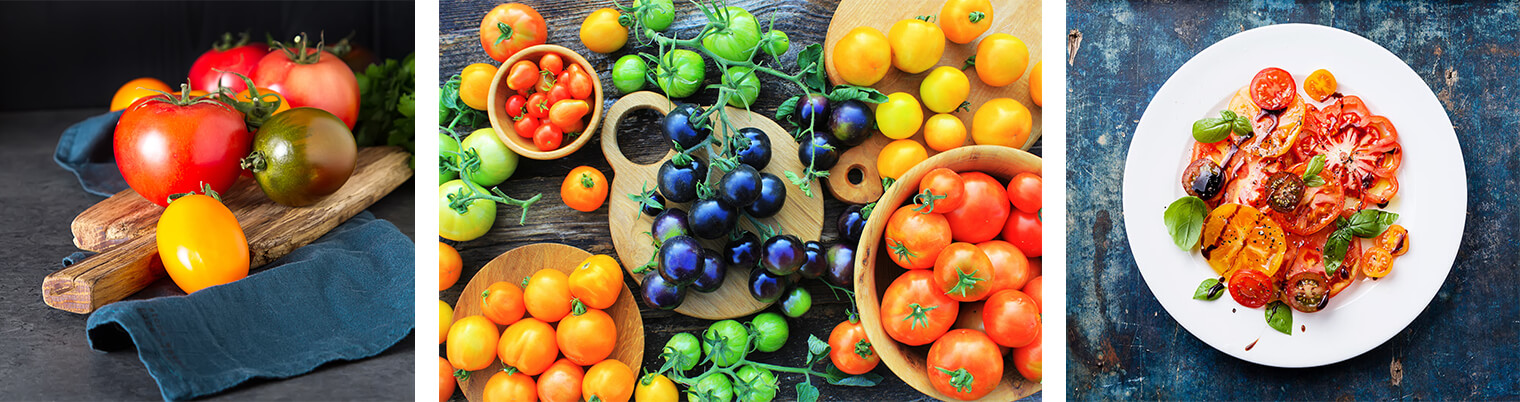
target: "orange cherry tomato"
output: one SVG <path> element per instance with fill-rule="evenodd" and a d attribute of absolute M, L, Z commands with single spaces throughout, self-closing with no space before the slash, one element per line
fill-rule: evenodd
<path fill-rule="evenodd" d="M 113 97 L 110 106 L 110 111 L 119 111 L 125 109 L 139 99 L 159 95 L 155 90 L 167 93 L 174 91 L 166 84 L 158 79 L 145 77 L 131 80 L 121 86 Z"/>
<path fill-rule="evenodd" d="M 922 144 L 911 139 L 900 139 L 887 144 L 880 152 L 877 162 L 879 177 L 896 179 L 913 167 L 927 159 L 927 151 Z"/>
<path fill-rule="evenodd" d="M 229 283 L 246 277 L 249 269 L 249 257 L 248 244 L 243 230 L 230 210 L 214 197 L 198 194 L 192 194 L 172 200 L 160 216 L 157 225 L 157 249 L 165 270 L 176 285 L 187 293 L 192 293 L 208 287 Z"/>
<path fill-rule="evenodd" d="M 1359 264 L 1364 275 L 1374 278 L 1381 278 L 1389 274 L 1394 257 L 1389 250 L 1380 245 L 1375 245 L 1362 254 Z"/>
<path fill-rule="evenodd" d="M 994 15 L 992 6 L 989 0 L 949 0 L 943 6 L 938 16 L 940 25 L 944 32 L 946 39 L 958 44 L 966 44 L 970 43 L 991 27 Z"/>
<path fill-rule="evenodd" d="M 590 111 L 589 105 L 586 101 L 575 99 L 567 99 L 552 104 L 549 113 L 549 122 L 566 133 L 582 132 L 586 127 L 585 117 Z"/>
<path fill-rule="evenodd" d="M 526 311 L 534 317 L 544 322 L 557 322 L 571 311 L 571 297 L 569 292 L 567 275 L 562 272 L 551 269 L 545 269 L 537 272 L 530 277 L 527 284 L 524 288 L 524 300 Z"/>
<path fill-rule="evenodd" d="M 974 64 L 977 75 L 982 82 L 992 87 L 1002 87 L 1013 83 L 1022 77 L 1028 65 L 1029 52 L 1027 47 L 1021 39 L 1006 33 L 994 33 L 981 40 L 978 44 Z"/>
<path fill-rule="evenodd" d="M 594 309 L 606 309 L 612 306 L 624 288 L 623 281 L 623 272 L 620 265 L 613 257 L 606 255 L 593 255 L 585 260 L 568 276 L 570 292 L 573 298 L 578 299 L 588 307 Z"/>
<path fill-rule="evenodd" d="M 1380 246 L 1389 251 L 1392 256 L 1400 256 L 1408 251 L 1408 234 L 1407 229 L 1400 225 L 1395 224 L 1390 226 L 1381 234 L 1374 238 L 1373 245 Z"/>
<path fill-rule="evenodd" d="M 561 352 L 572 362 L 578 365 L 587 366 L 595 364 L 610 356 L 616 341 L 616 327 L 611 317 L 602 310 L 594 309 L 587 309 L 580 314 L 570 314 L 560 321 L 556 333 Z"/>
<path fill-rule="evenodd" d="M 481 300 L 482 313 L 495 324 L 504 326 L 513 324 L 522 318 L 525 312 L 523 292 L 516 284 L 504 281 L 492 283 L 480 296 Z"/>
<path fill-rule="evenodd" d="M 962 146 L 965 142 L 967 137 L 967 129 L 959 118 L 951 114 L 942 113 L 931 116 L 924 124 L 923 128 L 925 141 L 930 148 L 936 151 L 942 152 Z"/>
<path fill-rule="evenodd" d="M 871 86 L 881 80 L 892 65 L 892 51 L 887 37 L 874 27 L 862 26 L 853 29 L 844 35 L 834 47 L 830 60 L 834 62 L 836 69 L 844 80 L 852 85 Z"/>
<path fill-rule="evenodd" d="M 553 52 L 548 52 L 543 55 L 538 64 L 541 70 L 547 71 L 552 75 L 558 76 L 563 71 L 564 67 L 563 57 Z"/>
<path fill-rule="evenodd" d="M 563 358 L 554 363 L 538 377 L 537 382 L 538 397 L 547 402 L 579 402 L 582 390 L 582 384 L 584 376 L 583 368 Z"/>
<path fill-rule="evenodd" d="M 571 171 L 562 184 L 561 189 L 562 200 L 573 209 L 584 212 L 593 212 L 600 208 L 606 200 L 609 190 L 606 178 L 599 170 L 588 166 L 580 166 Z"/>
<path fill-rule="evenodd" d="M 493 374 L 486 383 L 482 396 L 485 402 L 538 402 L 537 387 L 531 377 L 515 370 L 507 369 Z"/>
<path fill-rule="evenodd" d="M 587 370 L 582 385 L 582 395 L 587 401 L 596 398 L 604 402 L 627 402 L 632 396 L 635 386 L 636 377 L 634 373 L 626 364 L 614 359 L 608 359 L 596 364 Z"/>
<path fill-rule="evenodd" d="M 1036 106 L 1043 106 L 1042 101 L 1042 83 L 1043 79 L 1042 74 L 1042 61 L 1036 62 L 1030 74 L 1029 82 L 1030 86 L 1029 88 L 1031 97 L 1033 102 Z"/>
<path fill-rule="evenodd" d="M 507 76 L 507 84 L 510 89 L 521 91 L 530 89 L 535 87 L 539 81 L 540 77 L 540 70 L 532 61 L 526 60 L 520 60 L 512 65 Z"/>
<path fill-rule="evenodd" d="M 573 97 L 580 100 L 589 100 L 594 92 L 594 80 L 585 72 L 577 68 L 573 71 L 568 84 Z"/>
<path fill-rule="evenodd" d="M 924 208 L 921 212 L 947 213 L 960 207 L 965 201 L 964 181 L 959 174 L 947 168 L 937 168 L 928 172 L 919 183 L 919 195 L 914 197 L 914 202 L 920 205 Z"/>
<path fill-rule="evenodd" d="M 447 244 L 440 241 L 439 246 L 440 263 L 439 292 L 446 290 L 455 284 L 459 278 L 462 270 L 462 258 L 455 248 Z"/>
<path fill-rule="evenodd" d="M 505 366 L 513 367 L 528 375 L 539 375 L 549 368 L 555 360 L 559 352 L 555 329 L 545 322 L 529 317 L 518 321 L 510 326 L 502 333 L 497 348 L 497 355 Z"/>
<path fill-rule="evenodd" d="M 446 354 L 450 362 L 456 369 L 468 371 L 472 371 L 484 369 L 491 364 L 495 356 L 493 352 L 498 343 L 499 337 L 496 325 L 486 318 L 479 315 L 473 315 L 458 320 L 453 324 L 448 332 L 448 340 L 446 344 Z"/>
<path fill-rule="evenodd" d="M 980 145 L 999 145 L 1017 148 L 1023 147 L 1029 137 L 1032 127 L 1032 114 L 1026 107 L 1017 101 L 1007 98 L 996 98 L 983 103 L 974 114 L 971 128 L 973 141 Z"/>
<path fill-rule="evenodd" d="M 440 402 L 447 401 L 453 394 L 457 384 L 456 380 L 453 375 L 454 369 L 447 359 L 439 356 L 440 366 L 440 373 L 438 382 L 440 393 Z"/>

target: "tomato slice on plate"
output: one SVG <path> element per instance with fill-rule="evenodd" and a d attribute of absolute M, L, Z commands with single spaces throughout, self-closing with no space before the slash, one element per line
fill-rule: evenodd
<path fill-rule="evenodd" d="M 1324 246 L 1333 230 L 1328 228 L 1310 236 L 1288 235 L 1288 241 L 1289 247 L 1295 249 L 1297 254 L 1291 261 L 1285 263 L 1286 277 L 1291 278 L 1301 273 L 1308 272 L 1315 272 L 1326 274 L 1323 258 Z M 1329 289 L 1328 293 L 1330 297 L 1336 296 L 1362 275 L 1357 265 L 1361 255 L 1361 248 L 1359 240 L 1354 239 L 1349 245 L 1341 266 L 1334 275 L 1327 275 Z"/>
<path fill-rule="evenodd" d="M 1241 269 L 1228 278 L 1228 291 L 1236 301 L 1244 307 L 1253 308 L 1262 307 L 1270 301 L 1277 298 L 1275 285 L 1268 275 L 1258 270 L 1252 269 Z"/>
<path fill-rule="evenodd" d="M 1273 218 L 1284 225 L 1288 232 L 1299 235 L 1307 236 L 1312 235 L 1326 228 L 1340 216 L 1343 205 L 1344 195 L 1341 186 L 1333 180 L 1333 176 L 1322 170 L 1319 175 L 1326 183 L 1315 187 L 1305 187 L 1301 200 L 1291 213 L 1285 214 L 1275 211 L 1269 212 Z M 1291 173 L 1301 177 L 1307 168 L 1308 163 L 1301 163 L 1291 169 Z"/>
<path fill-rule="evenodd" d="M 1288 107 L 1298 94 L 1294 78 L 1285 70 L 1273 66 L 1262 70 L 1255 75 L 1249 84 L 1251 91 L 1251 98 L 1256 105 L 1266 110 L 1280 110 Z"/>
<path fill-rule="evenodd" d="M 1274 275 L 1282 264 L 1286 251 L 1285 235 L 1278 224 L 1255 208 L 1237 204 L 1224 204 L 1212 211 L 1205 219 L 1202 236 L 1202 254 L 1221 277 L 1232 278 L 1236 272 L 1244 270 L 1257 270 L 1268 276 Z"/>

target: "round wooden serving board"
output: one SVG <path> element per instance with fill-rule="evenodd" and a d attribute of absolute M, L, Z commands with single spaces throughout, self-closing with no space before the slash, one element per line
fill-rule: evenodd
<path fill-rule="evenodd" d="M 993 0 L 993 21 L 991 29 L 976 41 L 966 44 L 956 44 L 947 40 L 945 50 L 937 66 L 961 67 L 965 60 L 976 53 L 976 44 L 987 35 L 994 33 L 1008 33 L 1022 40 L 1029 49 L 1029 67 L 1018 81 L 1002 87 L 991 87 L 981 82 L 974 69 L 965 70 L 971 85 L 969 111 L 955 112 L 968 129 L 967 145 L 971 143 L 969 131 L 974 113 L 985 101 L 996 98 L 1011 98 L 1029 108 L 1032 115 L 1032 131 L 1022 149 L 1029 149 L 1041 136 L 1041 108 L 1035 105 L 1029 93 L 1029 74 L 1035 63 L 1041 61 L 1041 2 L 1036 0 Z M 836 85 L 844 84 L 831 57 L 835 44 L 850 30 L 860 26 L 871 26 L 886 35 L 895 22 L 920 16 L 938 16 L 944 1 L 841 0 L 827 31 L 824 52 L 826 69 L 830 82 Z M 884 193 L 876 166 L 877 156 L 882 148 L 893 140 L 881 135 L 873 135 L 866 142 L 843 153 L 827 179 L 829 190 L 839 200 L 857 204 L 873 203 Z M 906 92 L 918 97 L 920 84 L 933 68 L 918 74 L 908 74 L 890 67 L 884 78 L 872 87 L 884 94 Z M 851 170 L 859 170 L 860 182 L 850 180 Z M 924 138 L 921 130 L 911 138 L 923 144 Z M 924 119 L 935 114 L 924 108 Z M 930 157 L 937 154 L 935 150 L 925 147 Z"/>
<path fill-rule="evenodd" d="M 618 122 L 630 112 L 643 109 L 653 109 L 663 115 L 675 107 L 665 96 L 653 92 L 643 91 L 625 95 L 611 107 L 603 123 L 601 144 L 605 155 L 614 172 L 609 199 L 609 221 L 612 239 L 620 261 L 628 272 L 642 284 L 643 276 L 631 272 L 649 261 L 657 251 L 649 234 L 653 218 L 639 212 L 640 205 L 626 196 L 657 187 L 657 174 L 660 165 L 674 156 L 674 151 L 669 152 L 657 162 L 646 165 L 636 164 L 626 158 L 618 146 L 616 135 Z M 755 300 L 748 292 L 749 269 L 730 268 L 722 286 L 712 294 L 689 291 L 682 305 L 673 311 L 689 316 L 709 320 L 729 319 L 756 313 L 770 305 Z M 823 203 L 818 181 L 813 181 L 814 197 L 807 197 L 795 186 L 788 183 L 785 207 L 775 216 L 759 220 L 766 224 L 806 241 L 820 239 L 823 216 Z M 762 172 L 770 173 L 787 181 L 784 171 L 802 172 L 804 168 L 796 157 L 798 144 L 774 121 L 753 112 L 726 107 L 728 118 L 737 128 L 758 127 L 770 137 L 773 149 L 773 159 Z M 724 241 L 698 239 L 705 248 L 722 251 Z M 723 131 L 722 123 L 714 117 L 713 136 Z M 758 233 L 747 220 L 741 218 L 739 226 Z M 689 211 L 689 204 L 667 203 L 667 207 L 674 206 Z M 715 183 L 718 178 L 709 176 L 709 180 Z"/>
<path fill-rule="evenodd" d="M 569 274 L 591 254 L 576 247 L 552 243 L 540 243 L 520 247 L 506 252 L 486 264 L 468 283 L 454 309 L 454 320 L 482 313 L 480 293 L 499 280 L 521 285 L 523 279 L 542 269 L 555 269 Z M 622 362 L 633 368 L 641 367 L 644 348 L 644 327 L 633 293 L 624 286 L 624 290 L 610 308 L 604 310 L 612 319 L 616 326 L 617 336 L 616 344 L 609 358 Z M 458 381 L 459 387 L 469 401 L 481 401 L 484 388 L 490 377 L 504 368 L 499 358 L 485 369 L 472 372 L 470 379 Z M 505 326 L 499 326 L 497 331 L 505 331 Z"/>

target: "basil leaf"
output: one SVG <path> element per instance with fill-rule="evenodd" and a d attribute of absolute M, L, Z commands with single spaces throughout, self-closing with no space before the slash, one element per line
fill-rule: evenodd
<path fill-rule="evenodd" d="M 1267 306 L 1265 314 L 1266 321 L 1270 327 L 1280 332 L 1291 336 L 1292 318 L 1292 309 L 1281 301 L 1275 301 Z"/>
<path fill-rule="evenodd" d="M 1216 278 L 1208 278 L 1203 281 L 1195 291 L 1193 299 L 1198 300 L 1204 300 L 1209 301 L 1216 300 L 1223 294 L 1221 282 Z M 1217 287 L 1221 289 L 1218 290 L 1214 289 Z"/>
<path fill-rule="evenodd" d="M 1381 234 L 1400 216 L 1396 213 L 1372 209 L 1365 209 L 1357 212 L 1352 216 L 1347 227 L 1355 236 L 1365 238 L 1371 238 Z"/>
<path fill-rule="evenodd" d="M 1231 131 L 1232 121 L 1218 118 L 1204 118 L 1195 122 L 1192 127 L 1192 134 L 1195 140 L 1204 143 L 1214 143 L 1227 139 Z"/>
<path fill-rule="evenodd" d="M 1325 156 L 1321 154 L 1313 157 L 1309 163 L 1302 177 L 1304 182 L 1307 187 L 1317 187 L 1326 184 L 1320 174 L 1325 166 L 1326 160 Z"/>
<path fill-rule="evenodd" d="M 1207 207 L 1203 200 L 1193 196 L 1185 196 L 1175 201 L 1169 205 L 1164 214 L 1164 219 L 1169 233 L 1178 247 L 1185 251 L 1190 251 L 1199 241 L 1204 219 L 1207 212 Z"/>
<path fill-rule="evenodd" d="M 1229 110 L 1223 110 L 1219 113 L 1221 114 L 1221 119 L 1232 122 L 1238 117 L 1233 111 Z"/>
<path fill-rule="evenodd" d="M 1236 116 L 1232 125 L 1232 131 L 1243 137 L 1250 137 L 1253 133 L 1253 129 L 1248 118 L 1245 116 Z"/>
<path fill-rule="evenodd" d="M 1341 266 L 1350 243 L 1353 239 L 1351 231 L 1344 227 L 1334 231 L 1327 240 L 1324 249 L 1324 264 L 1327 277 L 1333 277 L 1337 271 Z"/>

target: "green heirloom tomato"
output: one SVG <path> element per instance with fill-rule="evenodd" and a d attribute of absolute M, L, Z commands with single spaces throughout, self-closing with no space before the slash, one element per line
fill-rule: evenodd
<path fill-rule="evenodd" d="M 761 83 L 751 67 L 733 67 L 728 69 L 722 78 L 722 83 L 726 86 L 732 87 L 738 89 L 737 93 L 730 93 L 727 103 L 731 106 L 738 108 L 747 108 L 754 103 L 758 96 L 761 87 Z"/>
<path fill-rule="evenodd" d="M 457 172 L 446 168 L 444 162 L 446 158 L 452 158 L 457 165 L 458 158 L 450 156 L 449 152 L 460 152 L 460 142 L 451 135 L 446 133 L 440 132 L 438 145 L 439 151 L 439 183 L 440 185 L 446 182 L 457 178 Z"/>
<path fill-rule="evenodd" d="M 770 30 L 764 35 L 769 39 L 764 47 L 765 51 L 774 58 L 779 58 L 789 50 L 789 37 L 785 32 L 777 30 Z"/>
<path fill-rule="evenodd" d="M 612 75 L 614 86 L 620 91 L 625 94 L 641 90 L 645 87 L 648 70 L 647 64 L 641 56 L 633 54 L 623 56 L 614 63 L 612 71 Z"/>
<path fill-rule="evenodd" d="M 496 203 L 490 200 L 480 199 L 469 202 L 463 212 L 451 208 L 450 195 L 462 192 L 468 194 L 467 185 L 479 192 L 483 193 L 487 191 L 472 184 L 467 184 L 462 180 L 453 180 L 439 186 L 439 235 L 447 239 L 457 241 L 469 241 L 478 238 L 486 233 L 495 221 L 497 207 Z"/>
<path fill-rule="evenodd" d="M 810 310 L 812 302 L 810 292 L 803 288 L 799 287 L 795 287 L 785 295 L 781 301 L 781 305 L 782 311 L 786 316 L 794 318 L 800 317 Z"/>
<path fill-rule="evenodd" d="M 503 144 L 493 128 L 488 127 L 474 131 L 462 141 L 462 147 L 467 150 L 474 149 L 477 153 L 480 160 L 479 167 L 469 173 L 472 182 L 483 187 L 490 187 L 502 183 L 514 173 L 518 163 L 518 155 Z"/>
<path fill-rule="evenodd" d="M 728 22 L 726 26 L 711 33 L 702 40 L 703 47 L 719 57 L 732 61 L 749 61 L 752 55 L 751 51 L 758 45 L 761 36 L 758 20 L 750 13 L 741 7 L 725 7 L 715 11 L 715 15 L 709 18 L 727 19 Z"/>
<path fill-rule="evenodd" d="M 772 312 L 758 314 L 750 323 L 755 332 L 757 350 L 764 352 L 774 352 L 782 348 L 789 337 L 789 327 L 787 321 L 779 314 Z"/>
<path fill-rule="evenodd" d="M 732 382 L 728 375 L 720 372 L 714 372 L 698 381 L 697 384 L 688 391 L 688 401 L 706 401 L 725 402 L 732 401 L 734 397 Z"/>
<path fill-rule="evenodd" d="M 693 51 L 685 49 L 675 49 L 665 54 L 657 66 L 657 74 L 656 81 L 660 88 L 671 98 L 684 98 L 695 94 L 702 85 L 705 79 L 705 62 L 699 54 Z"/>
<path fill-rule="evenodd" d="M 636 8 L 644 4 L 650 5 L 642 12 L 640 20 L 641 24 L 645 27 L 653 30 L 663 32 L 672 24 L 674 17 L 674 8 L 672 0 L 634 0 L 633 5 Z"/>
<path fill-rule="evenodd" d="M 275 114 L 263 124 L 253 139 L 251 155 L 242 161 L 243 167 L 251 170 L 260 187 L 269 198 L 281 204 L 296 207 L 311 205 L 340 189 L 350 177 L 356 166 L 357 148 L 352 133 L 343 121 L 325 110 L 302 107 Z"/>
<path fill-rule="evenodd" d="M 673 353 L 673 355 L 683 356 L 684 364 L 677 365 L 676 368 L 682 371 L 687 371 L 693 369 L 701 360 L 701 346 L 700 342 L 694 334 L 682 332 L 675 335 L 666 343 L 663 353 Z M 667 360 L 671 358 L 667 356 Z"/>
<path fill-rule="evenodd" d="M 723 367 L 731 366 L 746 356 L 750 340 L 750 335 L 747 329 L 737 321 L 731 319 L 715 322 L 704 332 L 702 346 L 703 352 L 709 356 L 716 366 Z M 712 343 L 716 340 L 718 348 L 714 349 Z"/>
<path fill-rule="evenodd" d="M 773 400 L 779 390 L 779 385 L 774 373 L 767 369 L 749 365 L 745 365 L 737 371 L 737 381 L 748 386 L 748 392 L 739 394 L 739 400 L 746 402 L 769 402 Z"/>

